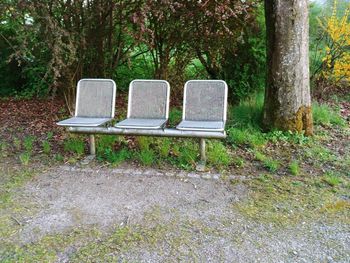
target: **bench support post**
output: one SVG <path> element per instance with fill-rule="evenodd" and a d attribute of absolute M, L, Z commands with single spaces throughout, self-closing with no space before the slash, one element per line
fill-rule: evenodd
<path fill-rule="evenodd" d="M 89 136 L 89 143 L 90 155 L 95 156 L 96 154 L 95 140 L 95 136 L 91 134 Z"/>
<path fill-rule="evenodd" d="M 205 171 L 206 161 L 206 143 L 204 138 L 200 138 L 199 144 L 200 152 L 200 161 L 196 166 L 196 170 L 200 172 L 201 172 Z"/>
<path fill-rule="evenodd" d="M 201 161 L 202 163 L 206 163 L 206 143 L 204 138 L 201 138 L 200 141 L 200 155 Z"/>

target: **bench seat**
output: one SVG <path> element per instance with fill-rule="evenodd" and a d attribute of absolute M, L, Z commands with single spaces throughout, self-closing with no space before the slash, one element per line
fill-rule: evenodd
<path fill-rule="evenodd" d="M 204 131 L 224 131 L 225 123 L 222 121 L 197 121 L 183 120 L 176 128 L 180 130 L 185 130 Z"/>
<path fill-rule="evenodd" d="M 112 120 L 112 118 L 103 118 L 85 117 L 74 117 L 58 122 L 57 125 L 62 126 L 81 127 L 97 127 L 107 123 L 108 122 Z"/>
<path fill-rule="evenodd" d="M 116 124 L 115 127 L 120 128 L 142 129 L 160 129 L 166 125 L 167 119 L 153 119 L 133 118 L 128 118 Z"/>

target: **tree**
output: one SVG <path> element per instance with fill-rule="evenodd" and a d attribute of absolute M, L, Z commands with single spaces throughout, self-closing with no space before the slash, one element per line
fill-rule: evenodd
<path fill-rule="evenodd" d="M 287 131 L 300 132 L 304 131 L 306 135 L 312 135 L 313 129 L 310 89 L 309 70 L 309 56 L 308 52 L 309 46 L 308 11 L 308 0 L 297 0 L 293 1 L 279 0 L 265 0 L 265 8 L 267 39 L 267 78 L 263 117 L 263 123 L 266 128 L 275 128 Z"/>

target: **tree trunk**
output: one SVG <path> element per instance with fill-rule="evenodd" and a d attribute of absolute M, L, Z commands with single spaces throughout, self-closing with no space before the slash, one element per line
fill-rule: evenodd
<path fill-rule="evenodd" d="M 275 128 L 286 131 L 300 132 L 304 131 L 306 135 L 311 135 L 313 131 L 310 90 L 309 69 L 309 57 L 308 53 L 309 47 L 308 0 L 265 0 L 265 9 L 267 36 L 267 78 L 264 107 L 263 124 L 267 129 L 271 129 Z"/>

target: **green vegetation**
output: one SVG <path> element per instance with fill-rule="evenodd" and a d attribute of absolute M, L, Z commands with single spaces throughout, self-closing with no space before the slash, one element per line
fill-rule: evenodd
<path fill-rule="evenodd" d="M 340 220 L 346 222 L 350 213 L 350 203 L 341 199 L 342 194 L 348 195 L 348 189 L 345 187 L 340 187 L 340 183 L 337 180 L 334 186 L 328 183 L 323 185 L 323 179 L 309 175 L 298 180 L 288 177 L 277 177 L 269 175 L 262 175 L 257 178 L 250 181 L 244 182 L 251 190 L 250 196 L 246 202 L 237 205 L 236 208 L 247 217 L 260 222 L 285 226 L 290 226 L 294 224 L 298 224 L 304 221 L 316 218 L 323 218 L 323 220 Z M 335 194 L 333 187 L 338 187 Z"/>
<path fill-rule="evenodd" d="M 42 142 L 43 152 L 48 155 L 49 155 L 51 151 L 51 146 L 49 142 L 45 140 L 45 141 Z"/>
<path fill-rule="evenodd" d="M 82 155 L 84 153 L 85 145 L 84 147 L 84 142 L 78 137 L 71 137 L 73 138 L 68 138 L 68 139 L 64 141 L 64 149 L 66 152 L 73 153 L 78 155 Z"/>
<path fill-rule="evenodd" d="M 295 160 L 291 162 L 289 166 L 289 170 L 291 174 L 295 176 L 299 175 L 300 171 L 299 162 Z"/>
<path fill-rule="evenodd" d="M 336 111 L 331 108 L 326 104 L 322 104 L 314 103 L 312 108 L 313 112 L 313 116 L 314 122 L 317 125 L 323 125 L 327 126 L 332 125 L 345 126 L 345 124 L 346 124 L 344 120 Z"/>

